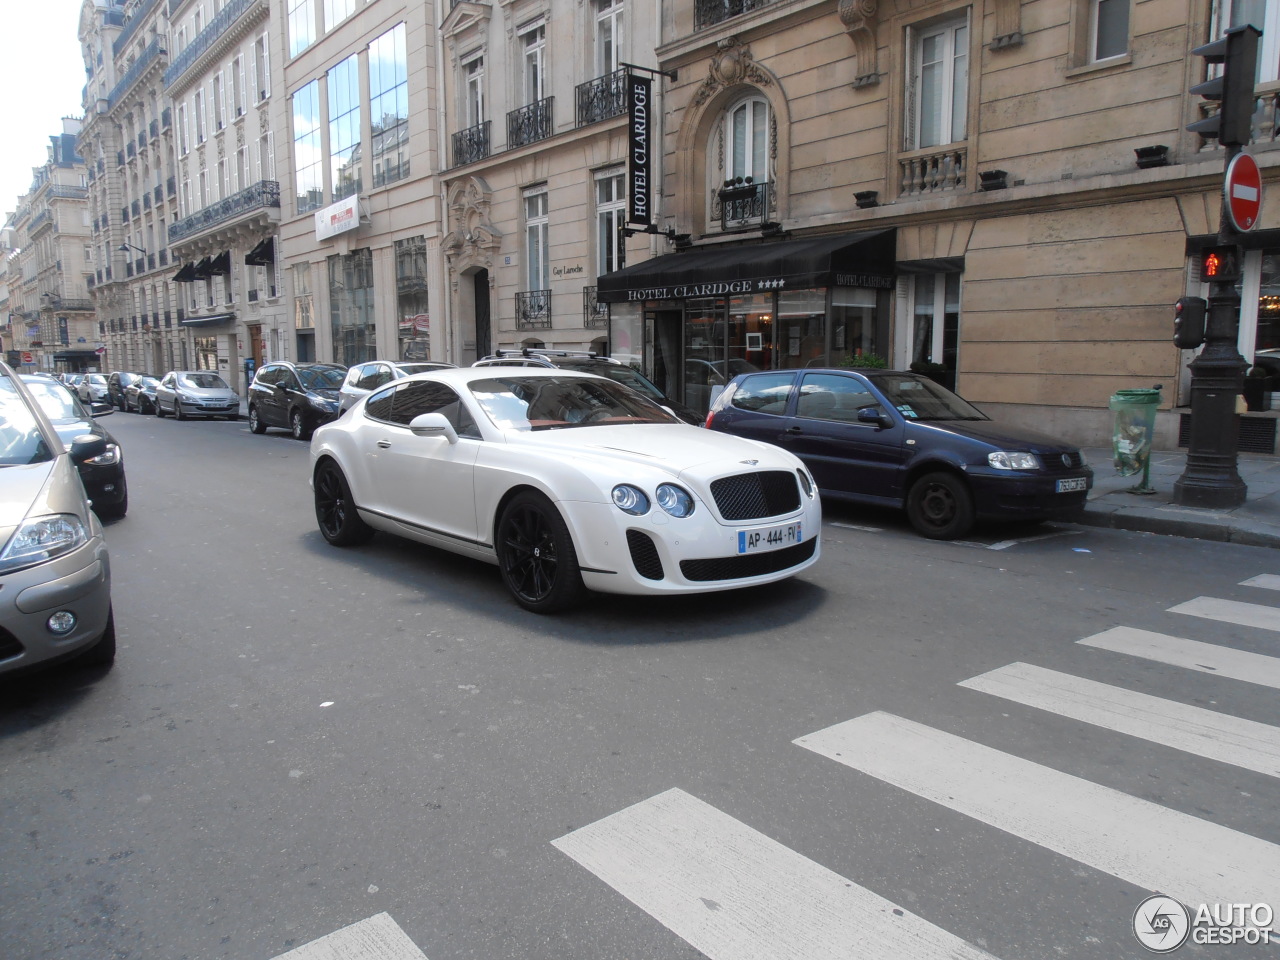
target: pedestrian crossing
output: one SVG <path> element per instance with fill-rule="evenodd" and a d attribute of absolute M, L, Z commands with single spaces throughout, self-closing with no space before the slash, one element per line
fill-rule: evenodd
<path fill-rule="evenodd" d="M 892 957 L 896 960 L 985 957 L 993 955 L 825 868 L 688 793 L 671 789 L 552 841 L 555 847 L 712 960 L 815 960 Z M 1280 909 L 1280 845 L 888 712 L 872 712 L 799 737 L 792 742 L 822 757 L 1072 861 L 1188 904 L 1267 903 Z M 1015 702 L 1059 717 L 1280 779 L 1280 727 L 1018 661 L 958 683 L 997 702 Z M 1280 690 L 1280 657 L 1121 626 L 1077 641 L 1085 647 Z M 1167 611 L 1264 631 L 1280 631 L 1280 608 L 1200 596 Z M 1240 585 L 1280 591 L 1280 576 L 1262 574 Z"/>

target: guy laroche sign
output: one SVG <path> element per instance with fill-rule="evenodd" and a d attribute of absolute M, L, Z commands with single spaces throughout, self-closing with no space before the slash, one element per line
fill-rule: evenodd
<path fill-rule="evenodd" d="M 628 88 L 629 128 L 628 177 L 628 223 L 648 226 L 653 222 L 650 204 L 650 108 L 652 83 L 651 79 L 628 74 L 627 78 Z"/>
<path fill-rule="evenodd" d="M 358 227 L 360 221 L 358 196 L 352 195 L 314 213 L 316 241 L 324 240 Z"/>

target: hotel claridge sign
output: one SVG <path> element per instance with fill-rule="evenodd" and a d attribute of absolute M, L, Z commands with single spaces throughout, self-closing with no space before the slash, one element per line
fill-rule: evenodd
<path fill-rule="evenodd" d="M 1088 444 L 1110 439 L 1109 397 L 1119 389 L 1164 384 L 1157 443 L 1169 449 L 1185 438 L 1192 352 L 1172 343 L 1174 300 L 1204 294 L 1198 255 L 1218 234 L 1225 154 L 1217 142 L 1185 129 L 1211 106 L 1189 89 L 1208 77 L 1193 49 L 1245 22 L 1261 29 L 1250 151 L 1261 169 L 1264 199 L 1258 224 L 1243 240 L 1239 350 L 1250 368 L 1280 355 L 1280 208 L 1264 200 L 1279 163 L 1280 0 L 1005 0 L 914 2 L 899 0 L 438 0 L 84 0 L 78 32 L 88 79 L 76 149 L 84 165 L 89 225 L 83 276 L 93 307 L 93 358 L 35 348 L 45 369 L 217 369 L 242 392 L 257 365 L 270 360 L 440 359 L 463 364 L 500 348 L 605 349 L 692 406 L 705 406 L 719 384 L 741 370 L 872 363 L 922 370 L 1001 417 Z M 1241 448 L 1274 451 L 1276 413 L 1260 407 L 1241 417 Z M 22 248 L 35 215 L 29 210 L 10 242 Z M 21 272 L 9 303 L 28 301 Z"/>

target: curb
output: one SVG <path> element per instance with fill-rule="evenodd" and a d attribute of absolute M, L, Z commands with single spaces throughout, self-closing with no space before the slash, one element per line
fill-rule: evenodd
<path fill-rule="evenodd" d="M 1191 518 L 1184 516 L 1171 516 L 1157 508 L 1087 509 L 1075 521 L 1081 525 L 1141 532 L 1211 541 L 1280 549 L 1280 533 L 1254 527 L 1246 528 L 1230 521 L 1216 518 Z"/>

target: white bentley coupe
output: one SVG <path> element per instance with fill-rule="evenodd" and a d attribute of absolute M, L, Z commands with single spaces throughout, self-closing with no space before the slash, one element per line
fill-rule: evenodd
<path fill-rule="evenodd" d="M 312 483 L 318 528 L 329 543 L 340 546 L 364 542 L 378 529 L 496 564 L 515 601 L 531 611 L 546 613 L 568 608 L 581 598 L 584 589 L 623 594 L 683 594 L 757 586 L 790 577 L 818 561 L 821 507 L 813 480 L 799 459 L 779 447 L 690 426 L 644 396 L 602 377 L 559 370 L 487 367 L 438 370 L 395 381 L 361 399 L 339 419 L 316 430 L 311 443 Z"/>

